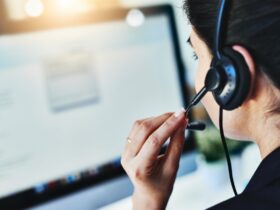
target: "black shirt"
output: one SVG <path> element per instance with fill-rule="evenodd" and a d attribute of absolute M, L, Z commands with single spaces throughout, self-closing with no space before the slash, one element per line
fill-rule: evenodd
<path fill-rule="evenodd" d="M 251 210 L 280 210 L 280 148 L 278 148 L 263 160 L 256 171 L 246 188 L 241 194 L 228 200 L 221 203 L 213 207 L 209 208 L 209 210 L 238 210 L 242 209 Z"/>

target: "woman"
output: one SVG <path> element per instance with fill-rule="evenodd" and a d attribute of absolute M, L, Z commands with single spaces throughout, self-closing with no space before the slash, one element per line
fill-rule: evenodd
<path fill-rule="evenodd" d="M 263 160 L 245 190 L 239 195 L 209 209 L 280 209 L 280 83 L 280 0 L 235 0 L 231 2 L 227 18 L 226 39 L 225 44 L 241 54 L 249 67 L 251 78 L 250 92 L 246 100 L 241 107 L 232 111 L 225 112 L 224 123 L 224 129 L 227 137 L 242 140 L 253 140 L 258 146 Z M 133 206 L 135 210 L 141 210 L 150 209 L 155 210 L 165 209 L 172 190 L 178 168 L 180 155 L 184 144 L 184 133 L 188 121 L 185 117 L 185 112 L 183 109 L 176 113 L 167 113 L 157 117 L 153 117 L 136 121 L 129 135 L 129 139 L 122 157 L 122 164 L 134 185 Z M 195 52 L 195 56 L 199 61 L 198 72 L 196 78 L 196 91 L 201 90 L 213 56 L 213 44 L 218 5 L 218 0 L 185 0 L 184 8 L 193 27 L 190 38 L 190 42 Z M 218 125 L 219 108 L 212 95 L 208 94 L 202 101 L 214 124 Z M 171 142 L 165 154 L 159 156 L 160 149 L 170 136 Z"/>

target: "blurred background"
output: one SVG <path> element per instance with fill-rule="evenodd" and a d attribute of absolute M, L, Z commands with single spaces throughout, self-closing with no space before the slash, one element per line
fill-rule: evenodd
<path fill-rule="evenodd" d="M 187 18 L 182 9 L 183 0 L 125 0 L 47 0 L 1 0 L 1 10 L 2 17 L 5 17 L 13 21 L 17 21 L 39 17 L 43 16 L 60 17 L 64 17 L 68 14 L 76 14 L 88 12 L 94 12 L 94 10 L 99 10 L 103 8 L 114 7 L 119 6 L 123 7 L 144 6 L 164 4 L 170 4 L 174 7 L 181 45 L 180 46 L 183 50 L 183 56 L 186 63 L 188 67 L 194 69 L 195 67 L 195 63 L 190 55 L 192 51 L 186 43 L 191 29 L 188 23 Z M 193 83 L 193 79 L 190 79 L 189 82 Z M 189 71 L 190 74 L 195 71 Z M 193 78 L 193 75 L 189 77 L 189 78 Z"/>
<path fill-rule="evenodd" d="M 57 69 L 71 69 L 71 75 L 79 76 L 79 82 L 88 84 L 86 88 L 91 90 L 86 99 L 82 98 L 79 102 L 90 104 L 98 102 L 103 83 L 99 81 L 99 89 L 90 85 L 93 80 L 84 79 L 93 73 L 77 72 L 72 67 L 88 60 L 89 50 L 87 49 L 80 53 L 81 45 L 78 41 L 71 48 L 71 54 L 52 49 L 56 46 L 66 47 L 60 43 L 73 43 L 73 39 L 68 39 L 65 33 L 74 35 L 77 41 L 80 31 L 74 28 L 67 32 L 60 33 L 60 37 L 65 35 L 65 39 L 55 40 L 57 35 L 53 34 L 33 34 L 26 38 L 20 34 L 17 40 L 12 41 L 18 32 L 12 30 L 17 27 L 21 30 L 30 30 L 28 24 L 38 20 L 45 22 L 49 20 L 60 22 L 66 21 L 69 17 L 73 19 L 90 14 L 111 11 L 117 8 L 132 8 L 158 6 L 164 4 L 171 5 L 175 13 L 175 25 L 178 31 L 178 38 L 185 74 L 185 82 L 184 87 L 190 98 L 194 93 L 194 81 L 197 63 L 193 58 L 193 51 L 187 43 L 191 28 L 182 8 L 183 0 L 0 0 L 0 49 L 0 58 L 1 81 L 10 83 L 7 76 L 3 71 L 9 67 L 15 73 L 15 63 L 23 64 L 37 56 L 36 53 L 44 56 L 43 63 L 48 69 L 46 75 L 50 91 L 49 97 L 52 114 L 65 113 L 63 109 L 72 109 L 73 104 L 71 100 L 66 102 L 72 107 L 65 107 L 65 98 L 63 102 L 56 98 L 61 97 L 55 90 L 63 88 L 70 82 L 74 90 L 77 84 L 73 81 L 73 77 L 67 77 L 67 82 L 58 78 L 63 74 L 57 74 Z M 172 197 L 169 203 L 168 209 L 204 209 L 233 196 L 229 183 L 225 159 L 218 131 L 212 124 L 202 106 L 198 106 L 193 113 L 193 118 L 208 123 L 206 132 L 198 132 L 190 135 L 196 146 L 184 154 Z M 49 209 L 127 209 L 131 208 L 130 196 L 132 191 L 132 186 L 125 176 L 121 175 L 119 179 L 115 177 L 105 182 L 101 182 L 96 186 L 79 193 L 74 193 L 67 197 L 54 197 L 48 204 L 43 198 L 44 204 L 33 208 L 38 210 Z M 232 158 L 234 173 L 238 191 L 242 191 L 248 182 L 260 161 L 259 153 L 255 145 L 245 142 L 228 141 L 229 148 Z M 6 177 L 12 174 L 16 180 L 19 172 L 16 172 L 14 162 L 18 171 L 24 161 L 30 157 L 23 154 L 20 147 L 16 159 L 9 154 L 8 150 L 18 145 L 18 139 L 12 144 L 7 146 L 7 132 L 0 130 L 0 175 L 0 188 L 10 188 L 9 193 L 0 191 L 0 205 L 10 196 L 11 201 L 19 201 L 13 195 L 27 189 L 26 185 L 22 184 L 20 190 L 12 185 L 6 185 Z M 113 124 L 116 128 L 111 131 L 121 130 L 126 131 L 132 120 L 147 114 L 159 114 L 169 108 L 177 108 L 177 104 L 167 104 L 158 109 L 156 104 L 152 111 L 147 112 L 149 105 L 127 119 L 127 126 Z M 10 102 L 8 89 L 2 85 L 0 89 L 0 115 L 2 125 L 6 123 L 5 119 L 11 118 L 5 106 L 16 103 L 12 98 Z M 76 162 L 84 167 L 69 168 L 76 174 L 67 176 L 67 181 L 71 183 L 80 180 L 82 175 L 75 173 L 85 168 L 90 175 L 98 172 L 87 169 L 89 165 L 95 166 L 93 159 L 85 164 L 82 159 Z M 39 184 L 58 177 L 58 173 L 36 179 L 36 173 L 28 173 L 29 179 L 35 179 L 34 184 L 40 192 L 57 183 Z M 125 34 L 112 29 L 109 33 L 103 35 L 110 40 L 119 39 L 119 35 L 130 40 L 131 34 Z M 155 44 L 157 37 L 162 35 L 156 32 L 161 28 L 154 27 L 145 29 L 156 37 L 148 41 Z M 114 163 L 119 161 L 120 149 L 124 144 L 120 144 L 117 148 L 110 160 L 114 157 Z M 114 58 L 121 53 L 126 43 L 120 41 L 117 54 L 105 55 Z M 81 36 L 80 40 L 87 40 L 89 45 L 97 45 L 98 41 L 91 43 L 90 39 L 96 36 Z M 129 23 L 137 26 L 142 17 L 138 10 L 133 10 L 137 16 L 136 21 Z M 27 107 L 33 107 L 33 111 L 24 117 L 36 114 L 36 103 L 30 103 Z M 156 72 L 158 80 L 165 82 L 170 75 L 165 76 Z M 84 133 L 86 128 L 75 127 L 72 123 L 66 130 L 79 129 Z M 57 158 L 58 154 L 65 155 L 61 149 L 56 152 L 46 154 Z M 108 115 L 102 125 L 96 123 L 96 127 L 105 126 L 111 119 Z M 67 115 L 67 121 L 86 119 Z M 28 152 L 36 150 L 41 152 L 42 148 L 29 146 Z M 124 111 L 119 109 L 120 114 L 126 112 L 132 112 L 131 107 L 125 107 Z M 121 58 L 129 65 L 131 59 L 128 53 L 126 57 Z M 38 115 L 41 121 L 47 118 L 40 110 Z M 49 132 L 44 130 L 40 135 L 52 138 Z M 71 146 L 72 155 L 81 142 Z M 112 40 L 106 47 L 115 49 L 115 44 Z M 94 56 L 97 67 L 101 61 L 101 57 Z M 60 132 L 62 128 L 54 126 L 52 132 Z M 113 192 L 111 198 L 104 199 L 104 195 L 109 193 Z M 47 57 L 39 53 L 38 49 L 48 53 Z M 48 121 L 54 123 L 64 123 L 56 117 L 55 121 Z M 151 46 L 144 49 L 148 51 L 155 52 Z M 65 172 L 60 172 L 59 177 L 66 177 Z M 25 166 L 20 170 L 32 170 L 32 169 Z M 85 150 L 80 150 L 79 155 L 86 154 Z M 126 133 L 120 133 L 120 137 L 125 138 Z M 87 112 L 75 114 L 86 116 Z M 129 78 L 119 76 L 120 80 Z M 115 75 L 114 75 L 106 80 L 110 81 Z M 60 142 L 62 146 L 69 143 Z M 30 74 L 31 81 L 35 76 Z M 21 83 L 20 78 L 14 81 Z M 23 108 L 18 114 L 25 112 Z M 44 160 L 44 164 L 48 164 L 48 160 Z M 112 147 L 108 142 L 105 146 Z M 6 29 L 11 32 L 3 33 Z M 80 103 L 73 105 L 79 107 Z M 50 147 L 44 142 L 46 148 Z M 23 196 L 20 200 L 28 198 Z M 31 67 L 34 72 L 36 67 Z M 28 91 L 23 93 L 29 95 Z M 100 31 L 99 36 L 103 36 Z M 163 101 L 158 101 L 159 105 Z M 76 126 L 80 126 L 78 121 Z M 19 181 L 24 182 L 24 178 Z M 163 48 L 167 50 L 171 48 Z M 55 78 L 55 82 L 51 81 Z"/>

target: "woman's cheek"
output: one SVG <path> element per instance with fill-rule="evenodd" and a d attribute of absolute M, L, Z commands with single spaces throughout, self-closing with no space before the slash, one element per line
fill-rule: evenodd
<path fill-rule="evenodd" d="M 199 62 L 197 71 L 196 76 L 195 85 L 195 89 L 197 93 L 204 87 L 204 83 L 206 75 L 206 71 L 204 69 L 202 64 L 200 63 L 202 62 Z"/>
<path fill-rule="evenodd" d="M 204 98 L 203 100 L 202 98 L 202 103 L 206 110 L 211 120 L 215 125 L 217 128 L 218 126 L 219 121 L 218 117 L 219 111 L 219 107 L 214 98 L 212 94 L 213 93 L 208 93 Z"/>
<path fill-rule="evenodd" d="M 219 108 L 212 94 L 213 93 L 208 93 L 201 101 L 206 110 L 214 124 L 217 126 L 218 124 L 218 118 Z M 195 85 L 196 92 L 199 92 L 204 86 L 205 78 L 210 67 L 210 60 L 208 63 L 208 61 L 206 62 L 200 62 L 198 66 Z M 206 60 L 204 59 L 203 59 L 204 61 Z"/>

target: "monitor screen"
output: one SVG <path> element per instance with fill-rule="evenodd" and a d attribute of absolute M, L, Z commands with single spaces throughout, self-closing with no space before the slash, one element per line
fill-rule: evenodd
<path fill-rule="evenodd" d="M 0 35 L 0 42 L 0 158 L 0 198 L 10 197 L 21 192 L 32 189 L 36 194 L 42 194 L 52 189 L 76 182 L 84 178 L 99 174 L 104 171 L 114 173 L 114 168 L 120 167 L 119 160 L 123 150 L 129 130 L 135 120 L 177 110 L 184 105 L 182 90 L 182 80 L 178 67 L 170 18 L 166 13 L 146 14 L 140 10 L 127 10 L 127 14 L 121 18 L 64 27 L 44 28 L 38 30 Z"/>

